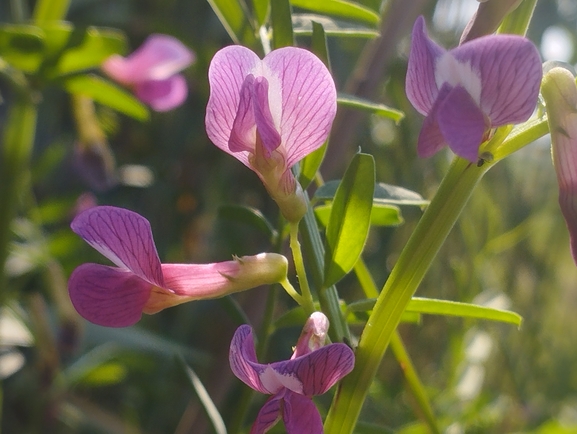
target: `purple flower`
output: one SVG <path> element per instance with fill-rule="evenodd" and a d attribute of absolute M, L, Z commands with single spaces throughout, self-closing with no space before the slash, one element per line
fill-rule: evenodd
<path fill-rule="evenodd" d="M 308 154 L 320 147 L 327 138 L 336 112 L 336 88 L 329 71 L 315 55 L 303 49 L 287 47 L 272 51 L 262 60 L 253 52 L 243 46 L 229 46 L 216 53 L 209 67 L 209 80 L 211 91 L 207 107 L 206 124 L 208 136 L 217 147 L 230 154 L 257 173 L 287 219 L 300 220 L 295 215 L 301 211 L 293 201 L 299 194 L 299 186 L 289 169 Z"/>
<path fill-rule="evenodd" d="M 195 59 L 194 53 L 185 46 L 177 39 L 168 35 L 154 34 L 147 38 L 139 48 L 126 58 L 116 55 L 109 57 L 101 66 L 103 71 L 112 78 L 120 83 L 133 89 L 137 97 L 156 111 L 166 111 L 181 105 L 187 97 L 187 85 L 184 77 L 178 73 L 190 65 Z"/>
<path fill-rule="evenodd" d="M 552 144 L 552 156 L 559 186 L 559 204 L 567 225 L 570 235 L 571 252 L 575 262 L 577 263 L 577 89 L 574 76 L 567 70 L 556 66 L 546 73 L 543 79 L 542 94 L 545 101 Z"/>
<path fill-rule="evenodd" d="M 282 417 L 288 434 L 300 434 L 304 433 L 319 434 L 323 432 L 322 419 L 311 398 L 312 396 L 323 394 L 354 368 L 354 353 L 347 345 L 340 343 L 323 346 L 329 321 L 321 312 L 314 312 L 308 320 L 291 359 L 269 364 L 261 364 L 257 361 L 251 327 L 247 325 L 239 326 L 231 343 L 229 358 L 232 371 L 242 381 L 259 392 L 272 395 L 261 409 L 251 429 L 251 434 L 265 433 Z"/>
<path fill-rule="evenodd" d="M 90 263 L 81 265 L 74 270 L 68 282 L 69 294 L 75 308 L 84 318 L 96 324 L 113 327 L 123 327 L 135 324 L 140 320 L 142 313 L 152 314 L 169 307 L 193 300 L 215 298 L 261 285 L 276 283 L 286 279 L 287 261 L 283 255 L 264 253 L 254 256 L 247 256 L 230 261 L 208 264 L 161 264 L 154 243 L 149 222 L 138 214 L 125 209 L 108 206 L 97 206 L 81 213 L 72 221 L 71 228 L 88 243 L 114 263 L 116 267 Z"/>
<path fill-rule="evenodd" d="M 491 35 L 478 38 L 447 51 L 428 38 L 423 17 L 419 17 L 414 25 L 406 81 L 406 95 L 417 111 L 426 116 L 418 140 L 417 150 L 420 157 L 429 157 L 447 144 L 454 153 L 472 162 L 477 162 L 479 146 L 488 137 L 492 128 L 525 121 L 530 117 L 536 105 L 542 73 L 540 58 L 537 49 L 529 40 L 516 35 Z"/>

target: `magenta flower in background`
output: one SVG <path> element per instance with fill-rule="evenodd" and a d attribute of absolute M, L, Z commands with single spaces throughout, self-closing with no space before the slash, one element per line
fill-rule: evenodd
<path fill-rule="evenodd" d="M 430 157 L 446 144 L 455 154 L 472 162 L 477 162 L 479 146 L 487 138 L 492 128 L 525 121 L 531 116 L 536 105 L 542 75 L 541 62 L 537 49 L 528 39 L 513 35 L 491 35 L 478 38 L 447 51 L 432 41 L 427 35 L 424 17 L 419 17 L 414 25 L 406 81 L 406 95 L 417 111 L 426 116 L 418 140 L 417 150 L 420 157 Z"/>
<path fill-rule="evenodd" d="M 328 328 L 328 320 L 324 314 L 316 312 L 311 315 L 304 328 L 291 359 L 269 364 L 261 364 L 257 361 L 251 327 L 245 324 L 238 328 L 231 343 L 229 358 L 232 371 L 239 379 L 252 388 L 262 393 L 272 395 L 261 409 L 251 429 L 250 434 L 261 434 L 266 432 L 282 417 L 288 434 L 319 434 L 324 432 L 321 417 L 311 398 L 311 396 L 323 394 L 354 368 L 354 353 L 347 345 L 340 343 L 323 346 Z"/>
<path fill-rule="evenodd" d="M 559 188 L 559 204 L 570 234 L 570 243 L 573 259 L 577 264 L 577 88 L 574 75 L 566 69 L 559 67 L 555 67 L 546 73 L 543 79 L 542 93 L 546 106 L 549 128 L 551 135 L 553 163 L 556 171 Z"/>
<path fill-rule="evenodd" d="M 271 253 L 247 256 L 230 261 L 208 264 L 161 264 L 154 243 L 149 222 L 137 213 L 125 209 L 108 206 L 97 206 L 84 211 L 75 218 L 71 225 L 72 229 L 88 243 L 114 263 L 116 267 L 90 263 L 81 265 L 74 270 L 68 282 L 69 295 L 76 310 L 86 319 L 96 324 L 113 327 L 123 327 L 135 324 L 140 320 L 142 313 L 152 314 L 169 307 L 193 300 L 215 298 L 261 285 L 282 282 L 286 277 L 288 264 L 284 256 Z"/>
<path fill-rule="evenodd" d="M 286 218 L 292 221 L 299 220 L 300 205 L 292 200 L 298 197 L 300 187 L 289 169 L 308 154 L 320 147 L 327 138 L 336 113 L 336 91 L 334 82 L 327 68 L 315 55 L 303 49 L 287 47 L 272 51 L 262 60 L 250 50 L 241 46 L 229 46 L 216 53 L 209 67 L 210 96 L 207 107 L 206 126 L 208 136 L 215 145 L 236 158 L 258 174 L 268 191 L 278 204 Z"/>
<path fill-rule="evenodd" d="M 119 55 L 113 55 L 104 62 L 101 67 L 106 74 L 118 82 L 133 89 L 137 97 L 156 111 L 165 111 L 170 110 L 182 104 L 186 99 L 188 92 L 187 85 L 184 77 L 178 73 L 193 63 L 195 59 L 195 54 L 177 39 L 171 36 L 158 34 L 153 34 L 147 38 L 139 48 L 126 58 Z"/>

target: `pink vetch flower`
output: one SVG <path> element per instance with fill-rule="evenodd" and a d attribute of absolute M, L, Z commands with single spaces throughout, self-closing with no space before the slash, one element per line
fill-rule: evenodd
<path fill-rule="evenodd" d="M 546 106 L 549 128 L 551 134 L 553 163 L 556 171 L 559 188 L 559 204 L 570 234 L 570 241 L 572 256 L 577 264 L 577 87 L 573 75 L 566 69 L 559 67 L 554 67 L 544 75 L 542 87 L 542 93 Z"/>
<path fill-rule="evenodd" d="M 258 174 L 271 196 L 278 204 L 284 216 L 290 221 L 298 221 L 307 209 L 301 188 L 289 169 L 307 155 L 320 147 L 327 138 L 336 113 L 336 91 L 334 82 L 326 66 L 311 52 L 296 47 L 287 47 L 274 50 L 262 59 L 250 50 L 241 46 L 228 46 L 217 52 L 211 62 L 208 73 L 210 92 L 205 122 L 208 136 L 217 147 L 233 156 Z"/>
<path fill-rule="evenodd" d="M 109 76 L 118 82 L 133 89 L 137 97 L 156 111 L 168 111 L 182 104 L 186 99 L 188 92 L 187 85 L 184 77 L 178 73 L 193 63 L 196 55 L 177 39 L 171 36 L 159 34 L 153 34 L 147 38 L 143 44 L 128 57 L 123 57 L 119 55 L 112 55 L 101 66 L 102 70 Z"/>
<path fill-rule="evenodd" d="M 262 285 L 280 282 L 286 279 L 288 263 L 284 256 L 272 253 L 264 253 L 253 256 L 246 256 L 225 262 L 206 264 L 161 264 L 153 239 L 149 222 L 137 213 L 121 208 L 109 206 L 97 206 L 84 211 L 75 218 L 71 224 L 72 230 L 82 237 L 85 241 L 114 263 L 116 267 L 90 263 L 81 265 L 74 270 L 68 282 L 69 295 L 76 310 L 86 319 L 98 325 L 114 327 L 124 327 L 132 325 L 139 321 L 143 313 L 152 314 L 169 307 L 193 300 L 215 298 Z"/>
<path fill-rule="evenodd" d="M 523 122 L 531 116 L 536 105 L 542 73 L 540 57 L 536 48 L 528 39 L 513 35 L 491 35 L 478 38 L 447 51 L 432 41 L 427 34 L 424 18 L 420 16 L 414 25 L 406 79 L 406 90 L 408 98 L 417 111 L 426 116 L 418 139 L 417 152 L 420 157 L 429 157 L 447 144 L 454 153 L 472 162 L 477 162 L 480 144 L 487 139 L 492 128 Z"/>
<path fill-rule="evenodd" d="M 323 346 L 328 328 L 328 319 L 320 312 L 314 312 L 307 321 L 291 359 L 269 364 L 261 364 L 257 361 L 251 327 L 247 325 L 240 326 L 235 333 L 230 346 L 229 360 L 232 371 L 239 379 L 252 388 L 262 393 L 272 395 L 261 408 L 249 434 L 261 434 L 266 432 L 282 417 L 288 434 L 323 434 L 323 427 L 321 417 L 311 398 L 324 393 L 354 368 L 354 353 L 346 344 L 338 343 Z"/>

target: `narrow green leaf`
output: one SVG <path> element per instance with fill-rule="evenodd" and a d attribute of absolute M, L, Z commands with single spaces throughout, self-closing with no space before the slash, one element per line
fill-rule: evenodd
<path fill-rule="evenodd" d="M 31 73 L 37 70 L 42 61 L 44 52 L 46 48 L 45 40 L 46 36 L 44 31 L 38 27 L 27 25 L 4 25 L 0 27 L 0 56 L 12 66 L 26 73 Z"/>
<path fill-rule="evenodd" d="M 149 115 L 148 108 L 132 95 L 108 81 L 98 76 L 89 74 L 90 75 L 80 75 L 68 78 L 64 80 L 64 87 L 68 92 L 87 96 L 99 103 L 110 107 L 138 120 L 144 121 L 148 119 Z"/>
<path fill-rule="evenodd" d="M 349 107 L 367 111 L 373 114 L 392 119 L 397 124 L 405 117 L 403 112 L 389 107 L 383 104 L 375 103 L 349 94 L 339 93 L 337 101 L 341 106 Z"/>
<path fill-rule="evenodd" d="M 325 254 L 325 270 L 324 287 L 331 286 L 347 274 L 353 267 L 363 250 L 370 225 L 370 217 L 373 199 L 375 174 L 374 160 L 371 155 L 358 153 L 353 159 L 336 193 L 326 231 L 327 247 Z"/>
<path fill-rule="evenodd" d="M 271 19 L 273 31 L 273 47 L 276 49 L 294 45 L 294 40 L 291 15 L 292 14 L 291 7 L 289 0 L 274 0 L 270 2 L 271 10 Z"/>
<path fill-rule="evenodd" d="M 315 14 L 292 14 L 293 30 L 296 35 L 311 35 L 313 32 L 313 23 L 315 22 L 322 25 L 327 36 L 336 37 L 347 37 L 374 38 L 380 35 L 377 28 L 373 27 L 367 27 L 363 25 L 349 22 Z"/>
<path fill-rule="evenodd" d="M 380 18 L 379 14 L 368 8 L 362 6 L 358 4 L 342 0 L 290 0 L 293 6 L 319 13 L 336 16 L 347 19 L 359 21 L 375 25 L 379 22 Z"/>
<path fill-rule="evenodd" d="M 208 2 L 231 38 L 237 44 L 243 44 L 252 47 L 257 46 L 257 40 L 255 36 L 255 30 L 251 22 L 249 13 L 246 9 L 245 5 L 238 0 L 208 0 Z"/>
<path fill-rule="evenodd" d="M 218 216 L 221 218 L 246 224 L 258 230 L 268 237 L 270 240 L 274 240 L 279 235 L 272 225 L 260 211 L 254 208 L 244 206 L 230 205 L 225 205 L 218 208 Z"/>
<path fill-rule="evenodd" d="M 511 311 L 473 304 L 443 300 L 413 297 L 409 303 L 405 312 L 409 313 L 428 314 L 451 316 L 456 316 L 466 318 L 473 318 L 503 322 L 521 326 L 522 318 L 519 314 Z M 375 303 L 375 299 L 366 299 L 348 304 L 347 309 L 351 312 L 367 311 L 372 310 Z"/>
<path fill-rule="evenodd" d="M 315 177 L 317 172 L 321 165 L 328 146 L 328 138 L 322 146 L 305 157 L 300 164 L 300 170 L 299 181 L 303 189 L 307 188 Z M 326 66 L 330 69 L 330 64 L 325 34 L 322 25 L 316 23 L 312 23 L 313 30 L 311 44 L 311 51 L 321 59 Z"/>
<path fill-rule="evenodd" d="M 397 226 L 403 223 L 404 221 L 401 215 L 401 211 L 398 207 L 391 205 L 373 204 L 370 221 L 371 226 Z M 325 204 L 314 208 L 315 215 L 319 222 L 323 227 L 327 226 L 332 208 L 332 204 Z"/>
<path fill-rule="evenodd" d="M 190 384 L 196 393 L 208 416 L 217 434 L 226 434 L 227 432 L 224 422 L 216 406 L 199 378 L 194 371 L 185 361 L 180 355 L 177 359 L 181 368 L 185 374 Z"/>
<path fill-rule="evenodd" d="M 515 312 L 478 305 L 451 301 L 413 297 L 408 306 L 406 311 L 417 312 L 423 314 L 431 314 L 451 316 L 457 316 L 471 318 L 475 318 L 510 323 L 520 327 L 522 322 L 522 317 Z"/>
<path fill-rule="evenodd" d="M 430 202 L 422 198 L 422 196 L 417 193 L 399 186 L 395 186 L 383 183 L 377 183 L 374 192 L 374 202 L 380 204 L 425 206 Z M 339 180 L 333 180 L 327 182 L 316 190 L 313 198 L 315 201 L 322 200 L 332 200 L 339 186 L 340 182 Z"/>
<path fill-rule="evenodd" d="M 263 25 L 267 17 L 269 5 L 269 0 L 252 0 L 253 8 L 256 20 L 259 27 Z"/>

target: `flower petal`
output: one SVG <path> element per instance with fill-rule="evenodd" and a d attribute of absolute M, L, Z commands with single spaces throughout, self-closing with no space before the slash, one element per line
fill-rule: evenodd
<path fill-rule="evenodd" d="M 119 267 L 130 271 L 142 279 L 156 286 L 165 287 L 160 262 L 153 239 L 149 222 L 143 217 L 136 213 L 125 209 L 109 206 L 98 206 L 87 210 L 77 216 L 73 221 L 71 225 L 72 230 L 80 236 L 89 244 Z"/>
<path fill-rule="evenodd" d="M 287 166 L 290 167 L 307 155 L 322 145 L 327 138 L 337 109 L 335 84 L 326 66 L 312 53 L 303 49 L 292 47 L 284 47 L 271 52 L 263 59 L 265 75 L 272 89 L 269 93 L 269 102 L 274 119 L 277 104 L 282 104 L 282 115 L 280 123 L 280 131 L 287 160 Z M 280 81 L 281 90 L 280 101 L 273 100 L 276 96 L 274 82 Z"/>
<path fill-rule="evenodd" d="M 261 61 L 256 54 L 247 48 L 235 45 L 223 48 L 215 54 L 211 62 L 208 73 L 210 88 L 210 94 L 207 106 L 205 122 L 208 136 L 217 147 L 233 156 L 249 167 L 247 151 L 240 152 L 232 151 L 229 147 L 229 140 L 237 112 L 241 96 L 241 89 L 247 75 L 253 71 Z"/>
<path fill-rule="evenodd" d="M 311 434 L 323 434 L 323 426 L 321 417 L 313 401 L 308 397 L 287 391 L 284 397 L 282 410 L 283 412 L 283 419 L 287 434 L 300 434 L 304 433 Z"/>
<path fill-rule="evenodd" d="M 264 371 L 267 366 L 259 364 L 256 355 L 251 327 L 248 325 L 241 325 L 236 331 L 231 342 L 229 356 L 229 361 L 233 374 L 250 387 L 262 393 L 266 394 L 270 393 L 263 385 L 260 379 L 260 373 Z"/>
<path fill-rule="evenodd" d="M 446 82 L 441 88 L 434 104 L 424 121 L 418 138 L 417 147 L 417 153 L 420 158 L 426 158 L 432 156 L 442 148 L 446 143 L 445 139 L 439 127 L 438 120 L 438 113 L 440 104 L 441 104 L 450 92 L 451 88 Z"/>
<path fill-rule="evenodd" d="M 281 417 L 281 408 L 282 394 L 275 394 L 268 399 L 260 410 L 254 423 L 251 428 L 250 434 L 263 434 L 265 433 L 276 424 Z"/>
<path fill-rule="evenodd" d="M 481 109 L 489 118 L 493 127 L 526 121 L 532 114 L 536 105 L 542 74 L 541 60 L 537 49 L 528 39 L 514 35 L 490 35 L 470 41 L 450 51 L 454 58 L 461 63 L 469 65 L 471 70 L 479 73 L 481 80 L 481 92 L 480 101 Z"/>
<path fill-rule="evenodd" d="M 274 124 L 269 104 L 269 85 L 267 79 L 263 77 L 256 77 L 253 89 L 253 98 L 255 122 L 257 127 L 257 131 L 264 148 L 267 157 L 281 145 L 281 137 Z"/>
<path fill-rule="evenodd" d="M 170 110 L 181 105 L 186 100 L 188 93 L 188 87 L 185 79 L 180 73 L 163 80 L 149 80 L 138 82 L 135 86 L 135 94 L 140 100 L 149 105 L 153 110 L 161 112 Z"/>
<path fill-rule="evenodd" d="M 296 390 L 287 382 L 284 386 L 296 392 L 308 396 L 323 394 L 329 389 L 338 381 L 350 372 L 354 366 L 354 353 L 347 345 L 340 343 L 334 343 L 326 346 L 300 357 L 286 361 L 283 361 L 270 364 L 270 367 L 283 378 L 296 377 L 302 385 L 302 391 Z"/>
<path fill-rule="evenodd" d="M 155 34 L 148 37 L 142 45 L 129 56 L 126 59 L 119 56 L 113 56 L 103 63 L 102 68 L 106 74 L 118 81 L 125 84 L 132 84 L 144 81 L 153 80 L 164 80 L 179 72 L 189 66 L 195 59 L 194 53 L 177 39 L 171 36 L 158 34 Z"/>
<path fill-rule="evenodd" d="M 412 33 L 411 49 L 408 62 L 408 66 L 406 78 L 406 93 L 408 98 L 411 103 L 421 114 L 426 115 L 430 113 L 439 92 L 435 77 L 435 66 L 437 59 L 445 53 L 445 50 L 432 41 L 427 35 L 425 21 L 421 15 L 415 22 Z"/>
<path fill-rule="evenodd" d="M 324 346 L 329 328 L 329 321 L 324 313 L 318 311 L 312 313 L 307 320 L 295 347 L 291 359 L 307 354 Z"/>
<path fill-rule="evenodd" d="M 477 162 L 478 158 L 478 151 L 487 127 L 485 123 L 485 117 L 468 92 L 462 86 L 455 86 L 448 94 L 440 104 L 437 114 L 437 121 L 441 132 L 446 142 L 454 153 L 472 162 Z"/>
<path fill-rule="evenodd" d="M 128 271 L 97 264 L 83 264 L 75 269 L 68 281 L 68 286 L 70 298 L 75 308 L 84 318 L 93 323 L 104 326 L 113 327 L 124 327 L 132 325 L 140 320 L 143 308 L 150 295 L 151 284 L 141 279 Z"/>

